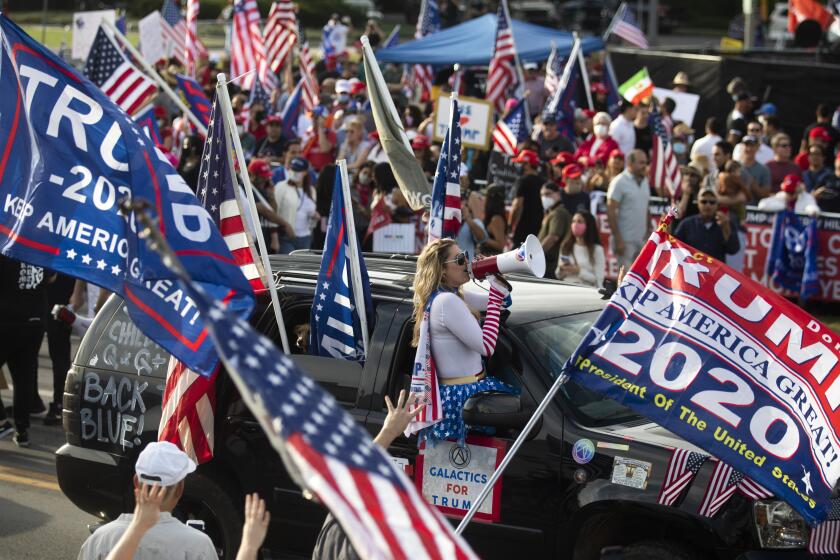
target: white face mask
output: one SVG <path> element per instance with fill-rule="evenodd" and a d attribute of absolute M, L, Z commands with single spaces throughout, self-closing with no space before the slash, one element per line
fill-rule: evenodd
<path fill-rule="evenodd" d="M 370 174 L 366 172 L 364 172 L 359 174 L 359 182 L 362 184 L 367 185 L 370 181 Z"/>
<path fill-rule="evenodd" d="M 303 179 L 305 174 L 304 172 L 296 171 L 289 171 L 288 174 L 289 180 L 290 180 L 299 185 L 302 184 Z"/>
<path fill-rule="evenodd" d="M 541 199 L 544 210 L 549 210 L 555 203 L 556 202 L 554 198 L 546 196 L 541 196 Z"/>
<path fill-rule="evenodd" d="M 607 136 L 609 129 L 607 125 L 600 124 L 593 127 L 593 131 L 596 137 L 603 138 Z"/>

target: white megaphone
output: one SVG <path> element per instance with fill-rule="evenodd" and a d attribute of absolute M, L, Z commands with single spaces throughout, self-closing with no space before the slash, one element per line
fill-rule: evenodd
<path fill-rule="evenodd" d="M 543 278 L 546 269 L 544 251 L 537 237 L 533 235 L 528 235 L 524 243 L 517 249 L 471 262 L 470 273 L 475 280 L 480 280 L 491 274 L 514 272 L 527 272 L 538 278 Z"/>

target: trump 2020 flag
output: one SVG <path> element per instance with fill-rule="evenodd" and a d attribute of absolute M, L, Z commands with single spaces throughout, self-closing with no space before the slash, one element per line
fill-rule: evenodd
<path fill-rule="evenodd" d="M 804 301 L 819 292 L 819 282 L 817 266 L 817 220 L 811 217 L 806 225 L 792 210 L 786 209 L 776 214 L 770 249 L 766 264 L 768 279 L 788 291 L 798 294 Z"/>
<path fill-rule="evenodd" d="M 836 346 L 840 337 L 798 307 L 741 274 L 668 235 L 666 219 L 651 236 L 609 303 L 566 364 L 567 371 L 578 383 L 618 401 L 720 459 L 788 503 L 813 525 L 825 518 L 831 493 L 840 475 L 840 368 Z"/>
<path fill-rule="evenodd" d="M 580 73 L 578 52 L 580 48 L 580 42 L 576 41 L 567 60 L 558 86 L 553 96 L 548 99 L 542 113 L 554 115 L 557 121 L 558 128 L 563 135 L 570 139 L 574 139 L 574 116 L 577 105 L 576 99 L 581 73 Z"/>
<path fill-rule="evenodd" d="M 198 82 L 194 79 L 188 76 L 176 73 L 176 77 L 178 88 L 182 98 L 191 111 L 206 128 L 209 126 L 211 107 L 211 103 Z"/>
<path fill-rule="evenodd" d="M 133 116 L 134 121 L 137 123 L 146 134 L 156 145 L 164 143 L 159 129 L 157 125 L 157 120 L 154 114 L 154 106 L 150 104 Z"/>
<path fill-rule="evenodd" d="M 358 555 L 364 559 L 429 559 L 456 560 L 477 558 L 465 541 L 455 534 L 450 524 L 424 501 L 414 484 L 356 421 L 326 392 L 300 370 L 265 337 L 256 332 L 245 319 L 236 319 L 217 301 L 211 303 L 206 293 L 190 285 L 192 297 L 202 314 L 208 317 L 209 330 L 229 375 L 296 483 L 314 494 L 333 514 L 344 530 Z"/>
<path fill-rule="evenodd" d="M 439 159 L 434 180 L 429 221 L 428 241 L 444 238 L 452 238 L 456 236 L 461 224 L 461 193 L 459 180 L 461 164 L 461 136 L 460 113 L 458 107 L 457 99 L 453 98 L 451 102 L 451 109 L 450 124 L 440 151 Z"/>
<path fill-rule="evenodd" d="M 359 250 L 355 262 L 351 262 L 348 236 L 357 234 L 348 229 L 341 180 L 341 173 L 337 171 L 321 266 L 312 309 L 309 348 L 311 354 L 360 361 L 365 359 L 361 323 L 355 303 L 350 267 L 359 265 L 362 285 L 369 286 L 369 280 L 363 256 Z M 364 290 L 366 312 L 370 314 L 372 307 L 369 290 Z M 368 317 L 368 325 L 373 322 Z"/>
<path fill-rule="evenodd" d="M 246 316 L 254 304 L 253 291 L 229 252 L 219 232 L 186 183 L 136 123 L 100 90 L 0 14 L 2 41 L 0 52 L 0 136 L 3 140 L 0 170 L 0 252 L 10 257 L 77 277 L 119 294 L 126 300 L 132 319 L 143 332 L 196 371 L 209 375 L 218 359 L 193 301 L 172 280 L 173 274 L 138 237 L 134 215 L 124 216 L 118 211 L 118 202 L 125 197 L 148 199 L 157 224 L 194 278 L 213 296 Z"/>

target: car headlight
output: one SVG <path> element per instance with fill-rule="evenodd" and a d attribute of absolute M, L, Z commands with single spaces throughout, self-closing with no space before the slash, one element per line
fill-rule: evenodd
<path fill-rule="evenodd" d="M 754 519 L 761 548 L 779 549 L 804 548 L 808 541 L 809 531 L 807 524 L 803 518 L 790 506 L 786 502 L 777 500 L 760 500 L 753 503 Z"/>

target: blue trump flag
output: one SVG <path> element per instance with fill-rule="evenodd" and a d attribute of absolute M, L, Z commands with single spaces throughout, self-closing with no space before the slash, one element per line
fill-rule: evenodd
<path fill-rule="evenodd" d="M 282 125 L 282 133 L 285 139 L 299 138 L 297 127 L 298 120 L 300 116 L 302 106 L 301 99 L 304 79 L 302 78 L 288 97 L 281 111 Z"/>
<path fill-rule="evenodd" d="M 803 300 L 807 300 L 819 292 L 819 283 L 817 267 L 817 220 L 811 217 L 805 225 L 793 210 L 785 209 L 777 214 L 774 221 L 774 229 L 766 265 L 768 279 L 786 290 L 799 294 Z"/>
<path fill-rule="evenodd" d="M 195 79 L 181 74 L 176 73 L 176 77 L 178 88 L 185 102 L 191 111 L 206 128 L 209 126 L 211 107 L 211 103 L 205 94 L 202 88 Z"/>
<path fill-rule="evenodd" d="M 134 121 L 140 126 L 151 140 L 156 144 L 162 144 L 163 142 L 160 131 L 157 124 L 157 120 L 154 114 L 154 106 L 150 104 L 133 116 Z"/>
<path fill-rule="evenodd" d="M 125 197 L 148 200 L 159 227 L 188 270 L 212 297 L 225 302 L 237 313 L 248 316 L 254 304 L 254 294 L 206 210 L 200 206 L 193 192 L 135 122 L 95 86 L 1 15 L 2 47 L 0 51 L 0 136 L 4 141 L 0 155 L 0 250 L 4 255 L 86 280 L 116 293 L 126 300 L 131 317 L 141 330 L 195 371 L 210 375 L 218 359 L 195 304 L 172 280 L 174 274 L 138 238 L 134 215 L 122 216 L 117 203 Z"/>
<path fill-rule="evenodd" d="M 312 309 L 309 348 L 310 354 L 361 361 L 365 359 L 361 323 L 355 301 L 351 276 L 350 248 L 348 244 L 348 236 L 355 235 L 355 231 L 349 231 L 346 218 L 340 171 L 337 169 L 322 261 Z M 369 286 L 369 280 L 363 256 L 359 250 L 357 261 L 360 268 L 362 286 Z M 364 296 L 369 325 L 372 308 L 369 290 L 364 290 Z"/>
<path fill-rule="evenodd" d="M 574 116 L 577 105 L 576 99 L 578 87 L 580 80 L 580 70 L 575 48 L 567 60 L 558 88 L 553 96 L 548 99 L 542 114 L 554 115 L 557 121 L 558 129 L 563 135 L 570 139 L 574 139 Z"/>

